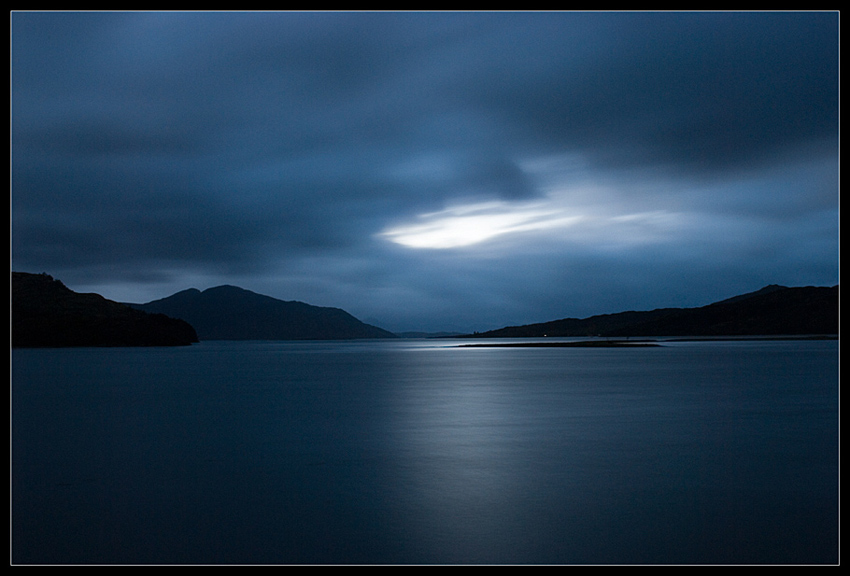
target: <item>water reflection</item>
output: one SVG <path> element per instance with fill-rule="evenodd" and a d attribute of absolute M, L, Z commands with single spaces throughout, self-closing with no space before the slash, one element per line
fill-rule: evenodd
<path fill-rule="evenodd" d="M 517 432 L 509 424 L 517 419 L 516 411 L 523 408 L 507 402 L 509 395 L 482 363 L 468 363 L 463 367 L 444 364 L 443 377 L 429 379 L 429 386 L 403 386 L 405 411 L 404 420 L 398 422 L 404 484 L 410 489 L 409 500 L 416 505 L 409 512 L 417 521 L 411 525 L 417 532 L 419 541 L 436 548 L 429 553 L 436 557 L 446 554 L 450 557 L 482 560 L 500 546 L 510 545 L 509 520 L 504 514 L 520 496 L 521 476 L 529 473 L 517 453 Z M 463 547 L 452 555 L 451 546 Z"/>

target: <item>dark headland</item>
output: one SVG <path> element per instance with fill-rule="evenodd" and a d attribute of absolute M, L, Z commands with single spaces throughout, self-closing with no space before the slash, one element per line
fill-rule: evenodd
<path fill-rule="evenodd" d="M 12 272 L 12 301 L 11 336 L 13 347 L 140 346 L 182 346 L 198 342 L 197 334 L 191 325 L 184 321 L 161 314 L 150 314 L 107 299 L 97 294 L 73 292 L 60 281 L 46 274 L 35 274 Z"/>

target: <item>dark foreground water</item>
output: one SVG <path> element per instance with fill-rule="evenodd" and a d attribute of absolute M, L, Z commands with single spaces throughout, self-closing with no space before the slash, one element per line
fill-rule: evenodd
<path fill-rule="evenodd" d="M 527 348 L 463 349 L 454 341 L 376 341 L 335 343 L 207 342 L 184 348 L 14 350 L 12 358 L 12 563 L 836 563 L 838 559 L 838 342 L 693 342 L 638 349 Z"/>

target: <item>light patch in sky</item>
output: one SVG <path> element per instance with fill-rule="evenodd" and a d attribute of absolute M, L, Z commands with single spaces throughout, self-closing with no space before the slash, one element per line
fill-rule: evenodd
<path fill-rule="evenodd" d="M 531 233 L 539 240 L 541 232 L 549 238 L 581 245 L 591 243 L 598 248 L 626 247 L 667 241 L 683 233 L 686 224 L 694 225 L 695 215 L 661 209 L 636 211 L 622 203 L 602 189 L 574 189 L 571 194 L 563 191 L 552 193 L 543 201 L 521 203 L 500 201 L 491 201 L 459 205 L 435 212 L 420 215 L 414 221 L 389 228 L 378 234 L 381 238 L 409 248 L 438 250 L 469 248 L 497 239 L 521 242 Z M 591 197 L 598 199 L 594 204 Z"/>
<path fill-rule="evenodd" d="M 485 202 L 448 208 L 443 211 L 421 215 L 418 222 L 394 227 L 383 232 L 379 235 L 398 244 L 412 248 L 439 249 L 459 248 L 475 245 L 503 235 L 557 228 L 565 228 L 575 224 L 581 220 L 582 216 L 569 214 L 559 209 L 548 208 L 538 203 L 527 205 L 513 205 L 503 202 Z"/>

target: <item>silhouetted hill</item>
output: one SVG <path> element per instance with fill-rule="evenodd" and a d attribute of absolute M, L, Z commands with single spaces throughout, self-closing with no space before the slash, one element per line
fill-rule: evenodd
<path fill-rule="evenodd" d="M 787 289 L 787 287 L 774 284 L 770 284 L 756 291 L 739 295 L 714 303 L 714 305 L 721 304 L 729 304 L 741 301 L 756 296 L 763 296 L 773 292 Z"/>
<path fill-rule="evenodd" d="M 571 318 L 521 326 L 508 327 L 467 336 L 482 337 L 576 337 L 599 336 L 621 337 L 632 336 L 729 336 L 838 334 L 838 287 L 805 287 L 793 288 L 771 285 L 757 291 L 741 295 L 698 308 L 668 308 L 642 312 L 631 311 L 579 319 Z"/>
<path fill-rule="evenodd" d="M 124 346 L 163 346 L 188 345 L 199 340 L 195 331 L 188 323 L 160 314 L 150 314 L 104 298 L 97 294 L 76 293 L 48 275 L 12 272 L 12 347 Z"/>
<path fill-rule="evenodd" d="M 362 322 L 350 314 L 338 308 L 318 307 L 295 301 L 284 301 L 232 286 L 220 286 L 202 291 L 190 289 L 179 292 L 171 296 L 144 304 L 130 304 L 136 308 L 150 312 L 157 312 L 184 319 L 196 328 L 200 340 L 334 340 L 349 339 L 394 338 L 394 334 Z"/>

